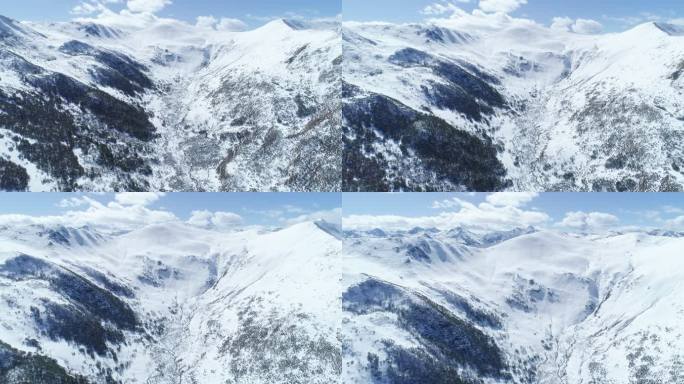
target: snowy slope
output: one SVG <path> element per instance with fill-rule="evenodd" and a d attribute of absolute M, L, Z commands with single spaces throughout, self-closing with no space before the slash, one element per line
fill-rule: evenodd
<path fill-rule="evenodd" d="M 109 26 L 80 22 L 40 24 L 0 19 L 0 29 L 0 158 L 13 164 L 14 172 L 23 176 L 1 181 L 0 189 L 61 190 L 291 190 L 338 190 L 340 181 L 339 108 L 339 65 L 342 50 L 336 25 L 321 26 L 279 19 L 254 30 L 243 32 L 218 31 L 162 18 L 139 26 Z"/>
<path fill-rule="evenodd" d="M 684 40 L 677 26 L 649 22 L 622 33 L 586 36 L 551 29 L 532 23 L 515 22 L 505 16 L 499 24 L 462 26 L 447 22 L 436 24 L 345 23 L 343 29 L 345 101 L 345 161 L 351 165 L 344 174 L 344 189 L 467 190 L 581 191 L 624 190 L 638 191 L 681 190 L 684 180 L 681 169 L 684 117 L 683 92 Z"/>
<path fill-rule="evenodd" d="M 81 376 L 93 383 L 115 382 L 132 383 L 330 383 L 339 377 L 341 361 L 338 333 L 341 314 L 338 259 L 341 243 L 324 224 L 310 222 L 275 231 L 254 230 L 227 232 L 197 229 L 183 224 L 154 225 L 123 234 L 104 234 L 88 228 L 40 227 L 2 228 L 0 246 L 0 328 L 0 354 L 4 345 L 35 357 L 52 358 L 64 373 L 74 377 Z M 28 371 L 0 365 L 0 380 L 27 380 L 45 367 L 39 365 Z M 63 382 L 53 378 L 45 383 Z"/>
<path fill-rule="evenodd" d="M 544 231 L 520 231 L 517 236 L 492 236 L 504 240 L 487 243 L 481 241 L 483 234 L 468 234 L 478 242 L 465 245 L 462 231 L 426 232 L 353 232 L 349 232 L 344 245 L 345 286 L 349 287 L 343 296 L 344 369 L 342 381 L 350 383 L 481 383 L 626 383 L 639 382 L 684 383 L 681 357 L 684 309 L 681 302 L 683 264 L 678 250 L 683 246 L 681 238 L 634 233 L 609 235 L 575 235 Z"/>

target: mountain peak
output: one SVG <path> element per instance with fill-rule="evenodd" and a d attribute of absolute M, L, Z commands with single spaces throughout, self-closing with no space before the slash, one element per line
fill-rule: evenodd
<path fill-rule="evenodd" d="M 280 18 L 271 21 L 256 30 L 266 30 L 270 32 L 279 31 L 286 32 L 308 30 L 337 30 L 339 27 L 339 22 L 332 20 L 315 20 L 293 19 L 287 19 Z"/>
<path fill-rule="evenodd" d="M 651 24 L 663 32 L 671 36 L 684 36 L 684 26 L 666 23 L 654 22 Z"/>
<path fill-rule="evenodd" d="M 275 19 L 265 24 L 256 30 L 279 31 L 288 31 L 297 30 L 296 26 L 281 18 Z"/>
<path fill-rule="evenodd" d="M 280 21 L 289 27 L 294 30 L 299 30 L 308 29 L 308 27 L 307 23 L 301 20 L 293 19 L 281 19 Z"/>
<path fill-rule="evenodd" d="M 109 39 L 119 38 L 123 36 L 123 32 L 119 29 L 92 22 L 75 22 L 76 28 L 84 33 L 88 37 L 102 38 Z"/>
<path fill-rule="evenodd" d="M 658 35 L 665 34 L 671 36 L 684 36 L 684 27 L 677 25 L 667 23 L 659 22 L 646 22 L 638 25 L 628 30 L 624 33 L 633 34 L 637 34 L 641 36 L 647 33 Z"/>
<path fill-rule="evenodd" d="M 0 15 L 0 38 L 3 38 L 18 35 L 16 33 L 25 34 L 23 29 L 18 22 L 10 18 Z"/>
<path fill-rule="evenodd" d="M 315 225 L 321 230 L 342 241 L 343 236 L 340 224 L 330 222 L 322 219 L 314 222 Z"/>
<path fill-rule="evenodd" d="M 335 30 L 339 29 L 340 25 L 339 21 L 335 19 L 303 20 L 305 19 L 284 19 L 281 21 L 294 30 Z"/>
<path fill-rule="evenodd" d="M 16 22 L 15 20 L 5 16 L 1 15 L 0 16 L 0 25 L 7 24 L 15 24 Z"/>

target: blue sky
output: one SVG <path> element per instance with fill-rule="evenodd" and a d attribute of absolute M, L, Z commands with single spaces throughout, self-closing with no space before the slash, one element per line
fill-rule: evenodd
<path fill-rule="evenodd" d="M 236 214 L 242 218 L 242 225 L 282 226 L 290 220 L 331 216 L 331 212 L 340 207 L 341 195 L 333 193 L 172 193 L 156 196 L 146 194 L 131 194 L 137 196 L 150 196 L 139 203 L 145 210 L 169 212 L 184 221 L 190 219 L 194 211 L 225 212 Z M 94 206 L 82 198 L 91 199 L 104 205 L 116 201 L 123 202 L 129 206 L 134 204 L 128 199 L 117 199 L 117 194 L 51 193 L 0 193 L 0 215 L 26 215 L 38 217 L 63 215 L 70 211 L 75 212 L 84 211 Z"/>
<path fill-rule="evenodd" d="M 614 229 L 637 227 L 648 228 L 662 228 L 684 230 L 684 194 L 669 193 L 556 193 L 526 194 L 528 198 L 506 199 L 506 194 L 498 194 L 500 199 L 492 198 L 493 194 L 447 193 L 382 194 L 374 193 L 343 194 L 343 217 L 363 216 L 372 221 L 369 217 L 395 216 L 413 218 L 443 217 L 455 221 L 472 219 L 475 224 L 484 219 L 490 221 L 493 217 L 513 226 L 528 225 L 548 227 L 571 227 L 577 229 L 583 224 L 590 226 L 597 224 Z M 546 220 L 536 212 L 549 216 Z M 409 223 L 420 223 L 419 219 Z"/>
<path fill-rule="evenodd" d="M 22 0 L 3 2 L 0 14 L 20 20 L 43 21 L 66 21 L 78 16 L 73 13 L 74 8 L 85 3 L 95 4 L 100 3 L 117 12 L 127 7 L 129 2 L 162 4 L 156 14 L 162 17 L 169 17 L 194 22 L 198 16 L 212 16 L 218 19 L 223 17 L 240 19 L 250 28 L 256 27 L 271 19 L 281 17 L 301 17 L 310 18 L 333 17 L 343 12 L 345 20 L 371 21 L 416 22 L 436 15 L 424 15 L 425 7 L 436 4 L 452 4 L 469 12 L 479 8 L 492 9 L 502 4 L 512 16 L 530 18 L 548 26 L 554 17 L 566 17 L 572 19 L 592 19 L 602 24 L 604 31 L 621 31 L 646 21 L 668 21 L 676 19 L 684 22 L 684 7 L 681 0 L 576 0 L 572 1 L 556 0 L 352 0 Z"/>
<path fill-rule="evenodd" d="M 228 226 L 241 225 L 284 226 L 298 222 L 319 219 L 339 221 L 341 207 L 345 226 L 356 227 L 452 227 L 461 225 L 491 229 L 503 229 L 530 225 L 543 228 L 559 228 L 565 230 L 595 231 L 661 228 L 684 231 L 684 194 L 652 193 L 360 193 L 174 193 L 165 194 L 143 193 L 101 194 L 77 193 L 0 193 L 0 224 L 19 222 L 60 223 L 77 226 L 92 223 L 117 227 L 131 225 L 136 226 L 170 220 L 215 220 Z M 32 218 L 52 218 L 46 221 Z"/>
<path fill-rule="evenodd" d="M 516 17 L 530 18 L 545 25 L 549 25 L 554 17 L 567 17 L 573 19 L 592 19 L 602 23 L 605 31 L 618 31 L 627 29 L 632 26 L 652 19 L 665 21 L 684 17 L 684 3 L 680 0 L 574 0 L 570 1 L 562 0 L 527 0 L 527 4 L 521 4 L 509 14 Z M 344 20 L 371 21 L 414 22 L 424 20 L 427 16 L 421 13 L 427 6 L 437 3 L 451 3 L 464 10 L 471 12 L 480 6 L 480 0 L 443 0 L 404 0 L 400 1 L 390 0 L 343 0 Z M 509 4 L 523 1 L 519 0 L 488 0 L 493 3 L 497 2 Z"/>
<path fill-rule="evenodd" d="M 307 18 L 334 17 L 341 12 L 341 0 L 173 0 L 155 14 L 162 17 L 169 17 L 194 22 L 198 16 L 213 16 L 217 18 L 225 17 L 241 19 L 251 27 L 260 25 L 273 18 L 298 16 Z M 68 21 L 76 16 L 70 12 L 79 4 L 100 2 L 105 3 L 108 8 L 117 12 L 126 7 L 126 0 L 72 0 L 3 0 L 0 9 L 0 14 L 19 20 L 40 21 Z M 163 2 L 163 0 L 149 0 L 153 2 Z"/>

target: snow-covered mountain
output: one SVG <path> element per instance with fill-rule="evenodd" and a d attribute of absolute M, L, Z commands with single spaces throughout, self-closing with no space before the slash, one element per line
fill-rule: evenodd
<path fill-rule="evenodd" d="M 0 383 L 144 383 L 148 384 L 185 383 L 335 383 L 341 372 L 341 347 L 339 339 L 341 312 L 339 269 L 341 242 L 337 226 L 322 222 L 309 222 L 274 231 L 252 229 L 229 232 L 199 229 L 183 224 L 159 224 L 121 233 L 102 233 L 92 228 L 71 228 L 60 226 L 20 226 L 0 228 Z"/>
<path fill-rule="evenodd" d="M 530 228 L 492 232 L 465 228 L 357 231 L 322 222 L 308 222 L 277 230 L 256 229 L 225 231 L 201 229 L 178 223 L 155 224 L 135 230 L 111 233 L 89 227 L 22 225 L 0 228 L 0 382 L 7 383 L 270 383 L 430 383 L 683 383 L 684 264 L 680 254 L 684 241 L 680 233 L 663 231 L 620 234 L 568 234 Z"/>
<path fill-rule="evenodd" d="M 681 191 L 684 185 L 684 140 L 684 35 L 680 26 L 649 22 L 622 33 L 583 35 L 547 28 L 533 22 L 497 15 L 466 26 L 446 19 L 429 24 L 349 23 L 343 24 L 344 76 L 344 190 L 420 190 L 611 191 Z"/>
<path fill-rule="evenodd" d="M 217 31 L 170 19 L 157 19 L 139 26 L 108 26 L 85 22 L 49 23 L 20 22 L 0 16 L 0 190 L 73 190 L 264 191 L 331 191 L 340 189 L 341 159 L 339 98 L 341 46 L 337 24 L 276 20 L 254 30 L 243 32 Z"/>
<path fill-rule="evenodd" d="M 639 233 L 604 235 L 580 235 L 528 228 L 509 232 L 486 233 L 457 229 L 446 231 L 419 229 L 408 231 L 347 231 L 344 243 L 343 346 L 343 383 L 533 383 L 566 384 L 589 383 L 684 383 L 684 305 L 682 301 L 684 265 L 681 255 L 684 239 L 664 233 L 654 234 Z"/>

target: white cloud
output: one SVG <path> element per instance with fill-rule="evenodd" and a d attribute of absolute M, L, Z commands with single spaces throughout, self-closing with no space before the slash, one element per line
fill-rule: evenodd
<path fill-rule="evenodd" d="M 343 218 L 343 226 L 354 229 L 366 229 L 381 228 L 390 230 L 403 229 L 409 229 L 413 227 L 432 227 L 440 229 L 447 229 L 461 226 L 473 229 L 492 230 L 505 230 L 519 227 L 534 226 L 542 226 L 551 219 L 546 213 L 532 210 L 524 210 L 518 207 L 509 205 L 494 205 L 486 201 L 478 205 L 456 198 L 435 203 L 450 208 L 459 208 L 454 211 L 441 213 L 433 216 L 413 217 L 386 215 L 381 216 L 361 215 L 352 215 Z"/>
<path fill-rule="evenodd" d="M 482 11 L 490 13 L 510 13 L 516 10 L 523 5 L 527 4 L 527 0 L 480 0 L 479 7 Z"/>
<path fill-rule="evenodd" d="M 625 26 L 633 26 L 641 23 L 646 20 L 640 16 L 633 16 L 615 17 L 606 15 L 602 15 L 602 19 L 611 22 L 616 22 L 621 24 Z"/>
<path fill-rule="evenodd" d="M 603 32 L 603 25 L 597 21 L 589 19 L 577 19 L 573 25 L 572 24 L 571 30 L 576 33 L 583 34 L 597 34 Z"/>
<path fill-rule="evenodd" d="M 147 192 L 124 192 L 122 193 L 117 193 L 115 196 L 115 201 L 122 205 L 133 205 L 146 206 L 155 202 L 165 195 L 165 193 Z"/>
<path fill-rule="evenodd" d="M 339 224 L 341 220 L 341 209 L 337 208 L 329 210 L 322 210 L 314 211 L 293 205 L 287 204 L 277 208 L 265 210 L 245 210 L 248 212 L 266 217 L 282 225 L 287 226 L 309 221 L 324 220 L 332 223 Z"/>
<path fill-rule="evenodd" d="M 427 20 L 429 22 L 441 26 L 466 31 L 470 30 L 497 31 L 506 28 L 535 29 L 541 31 L 544 27 L 538 23 L 532 20 L 523 18 L 513 17 L 507 14 L 499 12 L 495 13 L 489 13 L 479 9 L 475 9 L 470 13 L 460 9 L 454 12 L 448 17 L 434 17 Z"/>
<path fill-rule="evenodd" d="M 158 12 L 168 5 L 169 5 L 173 2 L 170 0 L 127 0 L 127 7 L 131 12 L 142 13 L 154 13 Z"/>
<path fill-rule="evenodd" d="M 519 207 L 524 205 L 528 203 L 538 197 L 538 193 L 528 192 L 500 192 L 491 194 L 486 197 L 486 201 L 493 205 L 498 206 L 506 206 Z"/>
<path fill-rule="evenodd" d="M 666 205 L 662 207 L 662 209 L 665 213 L 672 214 L 684 214 L 684 208 L 679 207 L 670 205 Z"/>
<path fill-rule="evenodd" d="M 243 220 L 241 216 L 237 214 L 229 212 L 213 212 L 206 210 L 198 210 L 192 212 L 191 216 L 188 220 L 187 223 L 194 226 L 208 229 L 212 228 L 219 229 L 225 229 L 234 227 L 242 223 Z"/>
<path fill-rule="evenodd" d="M 233 18 L 221 18 L 215 28 L 220 31 L 243 31 L 247 29 L 247 24 L 241 20 Z"/>
<path fill-rule="evenodd" d="M 311 211 L 301 207 L 287 204 L 276 209 L 260 210 L 246 210 L 247 212 L 256 214 L 267 217 L 272 219 L 276 219 L 282 222 L 286 221 L 288 216 L 297 215 L 297 216 L 305 214 Z"/>
<path fill-rule="evenodd" d="M 425 7 L 421 12 L 422 14 L 427 15 L 435 16 L 447 14 L 457 12 L 461 10 L 458 6 L 451 2 L 444 1 L 440 2 L 434 3 Z M 471 0 L 457 0 L 457 2 L 462 3 L 469 3 Z"/>
<path fill-rule="evenodd" d="M 452 2 L 439 2 L 426 6 L 421 13 L 432 17 L 426 20 L 434 24 L 456 29 L 467 30 L 475 29 L 490 30 L 498 30 L 505 28 L 535 29 L 540 32 L 551 30 L 572 32 L 580 34 L 597 34 L 603 31 L 603 25 L 598 21 L 591 19 L 574 19 L 567 17 L 554 17 L 548 28 L 533 20 L 520 17 L 513 17 L 508 14 L 527 4 L 527 0 L 479 0 L 479 6 L 470 13 L 460 8 Z M 651 20 L 657 17 L 650 14 L 643 14 L 641 18 Z"/>
<path fill-rule="evenodd" d="M 678 216 L 678 217 L 666 221 L 665 224 L 665 228 L 677 230 L 683 230 L 684 228 L 684 216 Z"/>
<path fill-rule="evenodd" d="M 574 19 L 567 17 L 554 17 L 550 26 L 551 29 L 563 31 L 570 31 L 571 28 L 574 23 Z"/>
<path fill-rule="evenodd" d="M 568 212 L 560 223 L 556 223 L 557 226 L 586 231 L 596 231 L 605 230 L 616 226 L 619 222 L 619 218 L 611 214 L 599 212 L 590 212 L 588 213 L 580 211 Z"/>
<path fill-rule="evenodd" d="M 108 4 L 118 4 L 123 2 L 125 0 L 84 0 L 72 9 L 71 13 L 77 15 L 88 15 L 104 13 L 105 14 L 112 12 L 110 8 L 108 8 Z M 172 4 L 172 0 L 128 0 L 126 3 L 126 9 L 123 11 L 129 11 L 133 13 L 155 13 L 161 10 L 168 5 Z"/>
<path fill-rule="evenodd" d="M 340 223 L 342 211 L 341 208 L 336 208 L 331 210 L 324 210 L 303 214 L 296 217 L 284 220 L 286 225 L 291 225 L 304 222 L 315 221 L 320 220 L 324 220 L 331 223 Z"/>
<path fill-rule="evenodd" d="M 88 204 L 88 200 L 82 197 L 70 197 L 72 198 L 67 198 L 60 201 L 57 205 L 58 207 L 65 208 L 73 208 Z"/>
<path fill-rule="evenodd" d="M 603 32 L 603 25 L 597 21 L 589 19 L 580 19 L 574 20 L 568 17 L 554 17 L 550 26 L 551 29 L 555 30 L 572 32 L 580 34 L 595 34 Z"/>
<path fill-rule="evenodd" d="M 486 202 L 494 206 L 500 207 L 504 207 L 508 206 L 513 207 L 521 207 L 538 197 L 538 193 L 528 192 L 499 192 L 490 194 L 485 198 Z M 457 197 L 454 197 L 449 199 L 433 202 L 432 207 L 434 209 L 443 209 L 441 210 L 459 208 L 470 203 Z"/>
<path fill-rule="evenodd" d="M 289 205 L 283 205 L 283 210 L 288 213 L 293 214 L 300 214 L 305 213 L 308 211 L 306 209 L 296 206 L 287 204 Z"/>
<path fill-rule="evenodd" d="M 672 24 L 684 24 L 684 19 L 674 19 L 670 17 L 665 16 L 648 12 L 642 12 L 636 15 L 624 16 L 613 16 L 603 15 L 601 19 L 612 22 L 616 22 L 625 26 L 631 27 L 640 24 L 648 22 L 666 22 Z"/>
<path fill-rule="evenodd" d="M 212 221 L 215 226 L 219 228 L 232 227 L 241 224 L 243 219 L 240 215 L 234 213 L 228 212 L 215 212 Z"/>
<path fill-rule="evenodd" d="M 161 20 L 183 23 L 183 22 L 171 19 L 161 19 L 154 14 L 173 2 L 171 0 L 83 0 L 72 9 L 71 13 L 83 17 L 74 19 L 79 22 L 93 22 L 110 26 L 143 28 Z M 125 3 L 125 6 L 119 7 L 120 11 L 115 11 L 110 8 L 110 4 L 122 4 Z"/>
<path fill-rule="evenodd" d="M 85 196 L 80 198 L 83 204 L 87 204 L 87 208 L 79 210 L 70 210 L 61 215 L 49 216 L 7 215 L 0 215 L 0 225 L 34 224 L 47 225 L 61 225 L 73 227 L 90 226 L 100 230 L 109 231 L 121 231 L 135 229 L 146 225 L 177 221 L 177 217 L 168 211 L 152 210 L 142 205 L 123 205 L 116 202 L 110 202 L 106 204 L 101 203 L 89 197 Z"/>
<path fill-rule="evenodd" d="M 63 214 L 50 216 L 34 216 L 18 214 L 10 214 L 0 215 L 0 225 L 60 225 L 77 228 L 89 226 L 104 232 L 117 232 L 134 230 L 148 225 L 170 223 L 184 223 L 175 214 L 163 208 L 149 208 L 151 204 L 164 197 L 165 193 L 120 193 L 98 196 L 97 199 L 87 195 L 64 198 L 56 205 L 66 210 Z M 341 219 L 341 208 L 309 212 L 300 207 L 292 205 L 284 205 L 278 210 L 274 210 L 273 218 L 284 225 L 290 225 L 308 221 L 323 220 L 339 224 Z M 240 215 L 232 212 L 201 210 L 194 210 L 185 224 L 201 228 L 222 230 L 244 225 L 244 220 Z M 255 213 L 261 213 L 271 215 L 271 211 L 249 211 Z M 291 218 L 287 216 L 296 216 Z"/>
<path fill-rule="evenodd" d="M 241 20 L 233 18 L 222 18 L 219 20 L 212 16 L 199 16 L 196 20 L 196 26 L 201 28 L 212 29 L 220 31 L 243 31 L 247 29 L 247 24 Z"/>
<path fill-rule="evenodd" d="M 527 0 L 480 0 L 478 6 L 480 8 L 473 11 L 473 15 L 475 15 L 479 12 L 491 14 L 492 13 L 501 13 L 506 14 L 515 11 L 523 5 L 527 4 Z M 421 12 L 422 14 L 432 16 L 438 16 L 447 14 L 451 14 L 453 17 L 467 15 L 467 13 L 454 3 L 469 3 L 471 0 L 455 0 L 453 1 L 442 1 L 433 3 L 425 7 Z"/>
<path fill-rule="evenodd" d="M 255 210 L 247 209 L 246 211 L 250 213 L 256 214 L 267 217 L 273 219 L 277 219 L 284 220 L 285 211 L 281 209 L 261 210 Z"/>
<path fill-rule="evenodd" d="M 318 12 L 311 10 L 298 13 L 290 11 L 284 12 L 280 14 L 260 15 L 248 13 L 243 16 L 248 19 L 263 22 L 267 22 L 280 19 L 287 19 L 311 22 L 340 22 L 342 19 L 342 14 L 340 13 L 334 16 L 330 16 L 320 17 Z"/>
<path fill-rule="evenodd" d="M 661 214 L 663 214 L 659 211 L 655 210 L 645 210 L 636 212 L 639 215 L 649 220 L 655 221 L 658 222 L 658 221 L 662 221 Z"/>
<path fill-rule="evenodd" d="M 218 21 L 215 17 L 211 16 L 200 16 L 196 18 L 196 26 L 200 27 L 201 28 L 211 28 L 213 29 Z"/>
<path fill-rule="evenodd" d="M 96 13 L 102 12 L 107 10 L 107 7 L 102 2 L 96 1 L 87 1 L 79 4 L 72 8 L 71 13 L 77 15 L 90 15 Z"/>
<path fill-rule="evenodd" d="M 432 205 L 433 210 L 434 209 L 443 209 L 441 210 L 449 209 L 460 208 L 465 201 L 457 197 L 452 198 L 439 201 L 434 201 Z"/>
<path fill-rule="evenodd" d="M 120 28 L 147 28 L 154 25 L 162 25 L 180 30 L 187 30 L 193 27 L 191 23 L 171 18 L 162 18 L 154 14 L 173 2 L 170 0 L 128 0 L 125 7 L 117 12 L 108 7 L 105 3 L 122 3 L 126 0 L 86 0 L 72 9 L 72 14 L 82 16 L 74 20 L 80 22 L 92 22 Z M 219 18 L 210 15 L 197 17 L 194 27 L 201 29 L 220 31 L 247 31 L 248 25 L 241 20 L 233 18 Z"/>

